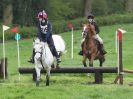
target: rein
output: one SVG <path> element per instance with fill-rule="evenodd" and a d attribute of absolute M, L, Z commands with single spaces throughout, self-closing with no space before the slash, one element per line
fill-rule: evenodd
<path fill-rule="evenodd" d="M 41 60 L 40 61 L 43 68 L 44 69 L 45 69 L 42 61 L 42 52 L 40 53 L 41 55 Z M 43 49 L 45 49 L 45 46 L 43 46 Z M 45 51 L 45 57 L 46 55 L 46 49 Z M 43 51 L 43 50 L 42 49 L 42 51 Z"/>
<path fill-rule="evenodd" d="M 36 53 L 34 54 L 39 53 L 42 55 L 42 52 L 37 51 L 38 52 L 34 52 Z"/>

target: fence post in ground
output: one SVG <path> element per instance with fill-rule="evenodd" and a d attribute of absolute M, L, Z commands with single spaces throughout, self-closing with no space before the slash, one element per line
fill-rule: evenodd
<path fill-rule="evenodd" d="M 118 75 L 115 80 L 114 83 L 118 83 L 117 82 L 119 79 L 119 84 L 121 84 L 122 86 L 123 82 L 123 69 L 122 56 L 122 32 L 118 30 Z"/>
<path fill-rule="evenodd" d="M 0 61 L 0 77 L 4 79 L 7 79 L 8 74 L 7 69 L 7 58 L 2 58 Z"/>
<path fill-rule="evenodd" d="M 100 84 L 103 83 L 103 73 L 101 71 L 97 70 L 95 72 L 95 82 L 96 84 Z"/>

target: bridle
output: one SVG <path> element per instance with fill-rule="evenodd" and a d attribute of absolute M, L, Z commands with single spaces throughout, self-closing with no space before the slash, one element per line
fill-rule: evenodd
<path fill-rule="evenodd" d="M 39 53 L 40 55 L 40 60 L 38 61 L 40 61 L 43 68 L 44 69 L 43 63 L 42 60 L 42 54 L 44 53 L 42 53 L 45 47 L 42 47 L 40 51 L 35 51 L 35 53 L 35 54 Z M 38 44 L 40 43 L 35 43 Z M 35 47 L 34 49 L 35 50 Z M 45 53 L 46 53 L 46 52 L 45 51 Z"/>
<path fill-rule="evenodd" d="M 85 29 L 89 27 L 85 26 L 84 27 L 84 28 L 82 32 L 82 37 L 85 38 L 87 37 L 89 31 L 85 31 L 87 30 Z"/>
<path fill-rule="evenodd" d="M 34 43 L 36 44 L 33 46 L 39 45 L 38 46 L 40 45 L 41 47 L 40 46 L 41 49 L 36 51 L 35 48 L 35 46 L 34 49 L 35 54 L 39 53 L 41 56 L 42 57 L 43 48 L 40 44 L 39 42 L 36 42 L 38 43 Z"/>

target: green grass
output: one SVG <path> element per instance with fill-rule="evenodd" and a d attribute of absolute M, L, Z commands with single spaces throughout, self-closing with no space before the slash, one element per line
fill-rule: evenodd
<path fill-rule="evenodd" d="M 116 76 L 116 74 L 104 74 L 103 84 L 92 84 L 94 80 L 93 74 L 89 77 L 85 74 L 51 74 L 50 85 L 49 87 L 46 87 L 44 81 L 45 83 L 45 77 L 43 74 L 41 77 L 41 81 L 39 89 L 35 87 L 35 83 L 32 80 L 32 75 L 20 75 L 21 79 L 20 82 L 18 79 L 19 77 L 17 61 L 17 49 L 16 42 L 17 41 L 14 40 L 10 41 L 6 41 L 6 55 L 8 59 L 8 73 L 9 71 L 8 79 L 4 82 L 1 78 L 0 81 L 0 99 L 37 99 L 35 98 L 42 99 L 120 99 L 128 99 L 133 99 L 133 91 L 132 93 L 133 88 L 128 85 L 129 83 L 133 83 L 133 75 L 131 74 L 125 74 L 124 77 L 124 86 L 112 84 Z M 100 27 L 101 30 L 100 35 L 103 38 L 105 47 L 108 53 L 106 56 L 106 60 L 104 64 L 104 66 L 117 66 L 117 55 L 115 52 L 115 32 L 117 28 L 122 27 L 128 31 L 126 34 L 123 34 L 123 62 L 124 68 L 133 69 L 133 60 L 132 62 L 133 55 L 133 51 L 132 53 L 133 47 L 132 42 L 133 29 L 132 31 L 133 24 L 126 24 L 122 25 L 117 25 Z M 75 58 L 71 59 L 71 32 L 68 32 L 61 34 L 64 39 L 66 43 L 66 52 L 62 57 L 62 61 L 61 66 L 73 66 L 77 67 L 78 66 L 82 67 L 82 57 L 77 54 L 81 48 L 80 49 L 81 34 L 81 30 L 79 31 L 74 31 L 74 57 Z M 28 63 L 27 61 L 30 57 L 32 52 L 32 39 L 22 39 L 24 40 L 20 40 L 20 50 L 21 66 L 35 67 L 34 66 L 34 65 Z M 2 44 L 0 44 L 0 57 L 2 57 Z M 94 66 L 98 66 L 98 61 L 94 61 Z"/>

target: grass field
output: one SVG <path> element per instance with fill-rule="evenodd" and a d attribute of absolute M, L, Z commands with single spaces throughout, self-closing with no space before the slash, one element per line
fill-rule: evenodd
<path fill-rule="evenodd" d="M 20 75 L 21 79 L 20 82 L 18 78 L 19 72 L 18 74 L 17 55 L 17 49 L 16 42 L 17 41 L 13 40 L 11 41 L 6 41 L 6 55 L 8 59 L 8 71 L 9 73 L 8 78 L 6 81 L 0 80 L 0 99 L 37 99 L 35 98 L 42 99 L 133 99 L 133 86 L 129 86 L 128 84 L 133 83 L 133 75 L 131 74 L 125 74 L 124 77 L 124 84 L 123 86 L 115 84 L 113 84 L 113 82 L 116 76 L 116 74 L 104 74 L 104 83 L 102 84 L 92 84 L 94 80 L 93 74 L 91 74 L 91 77 L 88 77 L 87 74 L 51 74 L 50 86 L 46 87 L 44 81 L 45 83 L 44 75 L 42 75 L 41 79 L 40 87 L 38 88 L 35 87 L 35 83 L 32 80 L 32 75 Z M 126 24 L 122 25 L 117 25 L 100 27 L 101 33 L 100 31 L 100 36 L 103 38 L 104 42 L 105 48 L 107 51 L 106 60 L 104 64 L 104 66 L 113 66 L 117 66 L 117 55 L 115 51 L 115 33 L 116 29 L 120 27 L 124 28 L 128 32 L 125 34 L 123 34 L 123 64 L 124 68 L 132 69 L 133 71 L 133 60 L 132 62 L 133 54 L 133 44 L 132 46 L 133 40 L 132 42 L 133 29 L 132 31 L 133 24 Z M 81 30 L 79 31 L 74 31 L 74 57 L 75 58 L 71 59 L 71 32 L 67 32 L 60 35 L 64 38 L 64 39 L 66 43 L 66 52 L 62 57 L 62 61 L 61 66 L 69 66 L 82 67 L 82 57 L 77 54 L 81 48 L 80 49 L 81 37 Z M 32 38 L 30 39 L 24 39 L 20 40 L 20 52 L 21 66 L 32 67 L 34 67 L 34 65 L 28 63 L 27 61 L 30 58 L 32 50 Z M 2 57 L 2 44 L 0 44 L 0 57 Z M 95 61 L 94 66 L 98 66 L 98 61 Z"/>

